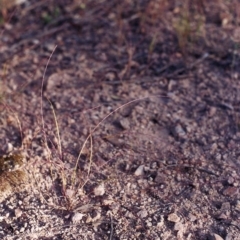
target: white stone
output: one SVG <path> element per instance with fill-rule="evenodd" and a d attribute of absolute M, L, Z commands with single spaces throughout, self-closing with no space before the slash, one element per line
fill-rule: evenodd
<path fill-rule="evenodd" d="M 172 213 L 168 215 L 168 221 L 177 223 L 178 221 L 179 223 L 180 219 L 177 215 L 178 214 Z"/>
<path fill-rule="evenodd" d="M 174 229 L 176 231 L 183 231 L 183 224 L 181 222 L 177 222 L 176 224 L 175 222 Z"/>
<path fill-rule="evenodd" d="M 148 216 L 148 212 L 146 210 L 142 210 L 137 213 L 137 214 L 139 217 L 144 218 Z"/>
<path fill-rule="evenodd" d="M 22 213 L 21 209 L 17 208 L 16 208 L 14 212 L 15 212 L 15 215 L 18 219 L 22 214 Z"/>
<path fill-rule="evenodd" d="M 140 176 L 144 174 L 144 165 L 140 165 L 136 170 L 134 173 L 135 176 Z"/>
<path fill-rule="evenodd" d="M 94 188 L 94 194 L 97 196 L 101 196 L 105 194 L 105 189 L 104 184 L 100 184 L 100 185 Z"/>
<path fill-rule="evenodd" d="M 79 223 L 82 219 L 84 215 L 84 214 L 78 212 L 74 214 L 72 218 L 72 222 L 75 223 Z"/>
<path fill-rule="evenodd" d="M 214 240 L 223 240 L 223 238 L 217 234 L 213 234 Z"/>

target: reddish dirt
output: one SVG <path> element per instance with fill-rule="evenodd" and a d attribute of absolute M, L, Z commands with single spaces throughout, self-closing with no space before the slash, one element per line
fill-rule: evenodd
<path fill-rule="evenodd" d="M 1 28 L 0 51 L 1 77 L 0 128 L 1 154 L 17 150 L 26 156 L 24 168 L 29 177 L 26 183 L 0 203 L 0 239 L 164 239 L 218 239 L 235 240 L 240 239 L 240 197 L 239 186 L 240 176 L 239 89 L 239 49 L 240 33 L 238 13 L 239 5 L 238 1 L 201 1 L 185 6 L 174 1 L 101 1 L 97 4 L 93 1 L 41 1 L 28 1 L 14 9 L 9 9 Z M 60 147 L 58 133 L 61 139 Z"/>

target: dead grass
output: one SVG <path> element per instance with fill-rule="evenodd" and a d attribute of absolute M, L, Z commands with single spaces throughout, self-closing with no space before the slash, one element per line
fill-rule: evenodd
<path fill-rule="evenodd" d="M 84 195 L 84 186 L 88 183 L 91 170 L 93 164 L 93 157 L 94 153 L 93 148 L 93 138 L 96 131 L 100 126 L 104 124 L 106 120 L 119 111 L 129 105 L 134 104 L 153 98 L 157 98 L 161 97 L 161 95 L 145 97 L 133 100 L 119 106 L 104 117 L 96 126 L 89 130 L 89 134 L 83 143 L 77 158 L 70 168 L 66 167 L 67 161 L 66 161 L 62 147 L 61 132 L 61 128 L 59 125 L 55 110 L 49 99 L 48 101 L 51 108 L 55 127 L 54 135 L 50 136 L 48 135 L 44 119 L 43 106 L 43 88 L 42 88 L 41 95 L 41 103 L 42 125 L 43 140 L 47 155 L 47 162 L 50 167 L 50 173 L 52 185 L 55 185 L 53 192 L 49 193 L 48 197 L 55 200 L 49 204 L 46 198 L 46 190 L 44 194 L 40 188 L 41 187 L 37 187 L 43 200 L 49 205 L 57 209 L 64 209 L 69 211 L 73 211 L 77 208 L 80 209 L 82 204 L 77 195 L 79 192 Z M 124 134 L 135 136 L 141 137 L 142 140 L 149 140 L 150 138 L 154 141 L 159 142 L 160 138 L 154 139 L 157 136 L 151 136 L 147 133 L 133 132 L 128 131 Z M 81 157 L 87 153 L 88 162 L 86 170 L 87 173 L 81 176 L 81 172 L 78 171 L 79 163 Z M 55 48 L 49 58 L 43 76 L 42 83 L 42 87 L 45 79 L 45 76 L 50 59 L 56 48 Z M 117 134 L 111 135 L 102 138 L 108 140 L 111 138 L 118 138 Z M 137 150 L 133 149 L 129 141 L 130 151 L 131 153 Z M 54 147 L 54 150 L 48 147 L 50 141 Z M 38 181 L 34 175 L 36 186 Z M 55 139 L 55 145 L 51 139 Z M 101 181 L 98 186 L 101 186 Z"/>

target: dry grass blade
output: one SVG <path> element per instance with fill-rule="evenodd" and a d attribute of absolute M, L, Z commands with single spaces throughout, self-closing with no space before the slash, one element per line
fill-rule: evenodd
<path fill-rule="evenodd" d="M 50 100 L 48 98 L 48 100 L 50 104 L 51 109 L 54 117 L 55 126 L 56 128 L 57 138 L 58 142 L 57 140 L 58 147 L 58 150 L 61 158 L 63 157 L 62 154 L 62 145 L 61 140 L 59 127 L 57 117 L 53 106 Z"/>
<path fill-rule="evenodd" d="M 57 47 L 57 45 L 56 45 L 53 50 L 50 56 L 49 57 L 46 65 L 44 71 L 42 78 L 41 91 L 41 113 L 42 123 L 42 127 L 44 138 L 44 140 L 46 148 L 50 154 L 50 151 L 47 145 L 47 139 L 45 131 L 44 132 L 45 126 L 43 111 L 43 87 L 46 74 L 47 69 L 51 59 Z"/>
<path fill-rule="evenodd" d="M 76 170 L 81 156 L 83 152 L 84 147 L 85 149 L 86 143 L 87 143 L 89 139 L 92 135 L 102 123 L 114 113 L 127 106 L 128 105 L 129 105 L 133 103 L 138 102 L 142 100 L 148 99 L 150 97 L 144 97 L 142 98 L 136 99 L 128 102 L 118 107 L 114 110 L 105 116 L 93 129 L 87 137 L 83 144 L 83 145 L 80 151 L 76 162 L 75 169 Z"/>

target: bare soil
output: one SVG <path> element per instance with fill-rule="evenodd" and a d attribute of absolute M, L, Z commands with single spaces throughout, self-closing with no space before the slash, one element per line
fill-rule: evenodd
<path fill-rule="evenodd" d="M 1 79 L 0 98 L 0 149 L 2 154 L 18 150 L 25 156 L 24 169 L 28 176 L 28 180 L 0 202 L 0 239 L 122 239 L 174 239 L 203 240 L 211 239 L 240 240 L 240 131 L 239 107 L 240 102 L 239 65 L 240 22 L 238 1 L 194 1 L 185 8 L 184 1 L 98 1 L 36 1 L 32 0 L 14 8 L 9 9 L 1 27 L 0 50 Z"/>

